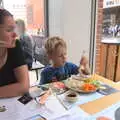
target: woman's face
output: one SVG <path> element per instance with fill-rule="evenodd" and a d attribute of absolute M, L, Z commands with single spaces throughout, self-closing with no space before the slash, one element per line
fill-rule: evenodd
<path fill-rule="evenodd" d="M 13 18 L 14 17 L 9 16 L 5 16 L 4 19 L 4 23 L 2 24 L 0 24 L 0 48 L 2 46 L 7 48 L 11 48 L 15 47 L 16 36 L 15 29 L 15 22 Z"/>

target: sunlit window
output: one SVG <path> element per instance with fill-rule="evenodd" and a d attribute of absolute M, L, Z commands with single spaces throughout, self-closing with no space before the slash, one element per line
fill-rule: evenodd
<path fill-rule="evenodd" d="M 29 34 L 34 35 L 39 35 L 44 36 L 44 32 L 45 30 L 44 25 L 45 27 L 44 16 L 44 0 L 4 0 L 4 8 L 8 9 L 14 16 L 15 19 L 23 19 L 25 21 L 26 27 L 28 29 L 26 29 Z"/>
<path fill-rule="evenodd" d="M 23 30 L 26 32 L 22 33 L 24 32 L 21 33 L 22 29 L 21 28 L 20 22 L 16 21 L 16 32 L 20 41 L 24 51 L 26 52 L 24 53 L 29 53 L 29 55 L 25 55 L 31 57 L 30 59 L 35 60 L 33 61 L 38 61 L 43 64 L 47 64 L 46 61 L 46 57 L 43 56 L 45 56 L 44 47 L 43 49 L 44 45 L 47 35 L 48 37 L 47 18 L 47 0 L 3 0 L 4 6 L 4 8 L 11 12 L 13 15 L 15 20 L 19 20 L 19 18 L 22 22 L 22 27 L 22 28 L 26 28 Z M 23 24 L 25 23 L 25 27 L 23 27 L 24 26 Z"/>
<path fill-rule="evenodd" d="M 104 0 L 103 5 L 103 23 L 102 36 L 103 34 L 102 39 L 102 41 L 106 42 L 105 41 L 109 43 L 110 42 L 118 43 L 119 42 L 120 32 L 120 0 Z"/>

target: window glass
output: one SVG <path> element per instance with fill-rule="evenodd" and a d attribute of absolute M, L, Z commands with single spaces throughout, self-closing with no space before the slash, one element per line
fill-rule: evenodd
<path fill-rule="evenodd" d="M 32 35 L 37 35 L 44 36 L 45 27 L 44 29 L 45 24 L 43 23 L 45 23 L 44 20 L 44 0 L 4 0 L 4 8 L 9 10 L 14 16 L 15 19 L 20 19 L 24 20 L 24 21 L 26 25 L 26 29 L 27 33 L 31 34 Z"/>
<path fill-rule="evenodd" d="M 44 49 L 44 45 L 46 38 L 48 34 L 47 23 L 46 24 L 48 16 L 47 15 L 47 0 L 3 0 L 4 6 L 4 8 L 11 12 L 14 16 L 14 19 L 17 20 L 19 19 L 22 20 L 22 26 L 21 24 L 20 26 L 21 22 L 16 21 L 16 32 L 21 43 L 23 50 L 24 52 L 25 50 L 25 57 L 26 61 L 30 61 L 32 62 L 27 64 L 29 65 L 31 69 L 31 65 L 32 66 L 34 61 L 38 61 L 43 64 L 45 65 L 48 64 L 48 59 Z M 24 29 L 23 25 L 23 21 L 25 24 L 25 29 Z M 25 30 L 24 34 L 20 31 L 23 31 L 23 29 Z"/>
<path fill-rule="evenodd" d="M 118 39 L 120 36 L 120 0 L 104 0 L 103 3 L 103 22 L 102 37 L 102 41 L 105 41 L 109 43 L 110 42 L 119 42 L 119 39 Z"/>

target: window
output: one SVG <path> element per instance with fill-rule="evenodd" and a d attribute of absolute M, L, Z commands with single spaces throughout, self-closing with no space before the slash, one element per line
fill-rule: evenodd
<path fill-rule="evenodd" d="M 47 36 L 46 31 L 48 31 L 48 28 L 45 27 L 48 26 L 45 20 L 47 19 L 45 17 L 46 13 L 46 8 L 45 10 L 46 2 L 48 0 L 24 0 L 16 1 L 18 0 L 13 0 L 7 1 L 9 0 L 3 0 L 4 4 L 4 8 L 9 10 L 14 16 L 15 19 L 19 19 L 19 18 L 24 20 L 26 24 L 26 29 L 29 34 L 34 35 Z"/>
<path fill-rule="evenodd" d="M 120 10 L 120 0 L 104 0 L 103 3 L 103 19 L 102 34 L 102 42 L 105 42 L 110 43 L 108 42 L 112 43 L 110 42 L 115 43 L 120 43 L 118 38 L 120 37 L 120 14 L 119 16 Z"/>
<path fill-rule="evenodd" d="M 10 11 L 14 16 L 15 20 L 17 19 L 21 19 L 25 22 L 26 32 L 29 35 L 33 38 L 33 43 L 32 41 L 33 47 L 33 52 L 35 60 L 36 60 L 44 64 L 45 62 L 43 57 L 41 57 L 41 53 L 44 57 L 42 48 L 45 42 L 46 38 L 48 35 L 48 11 L 47 13 L 48 7 L 47 9 L 48 4 L 48 0 L 17 0 L 3 0 L 4 4 L 4 8 Z M 27 41 L 26 43 L 28 44 Z"/>
<path fill-rule="evenodd" d="M 3 2 L 4 1 L 0 0 L 0 8 L 4 7 L 3 6 Z"/>

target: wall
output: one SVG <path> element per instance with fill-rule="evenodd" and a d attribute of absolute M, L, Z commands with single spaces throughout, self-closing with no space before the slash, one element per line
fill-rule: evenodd
<path fill-rule="evenodd" d="M 62 13 L 63 15 L 62 11 L 63 13 L 63 6 L 64 2 L 63 1 L 65 0 L 50 0 L 48 4 L 49 4 L 48 8 L 49 12 L 48 15 L 49 13 L 49 35 L 52 36 L 56 35 L 63 36 L 63 25 L 62 24 L 63 18 Z"/>
<path fill-rule="evenodd" d="M 56 35 L 60 35 L 61 36 L 67 41 L 68 49 L 68 60 L 69 60 L 77 64 L 78 64 L 83 50 L 87 51 L 88 55 L 89 54 L 90 38 L 90 32 L 91 14 L 91 0 L 87 0 L 83 1 L 79 0 L 53 0 L 49 1 L 49 24 L 50 36 Z"/>
<path fill-rule="evenodd" d="M 103 53 L 104 54 L 103 48 L 101 44 L 101 40 L 102 36 L 101 34 L 102 32 L 102 28 L 103 14 L 103 0 L 99 0 L 97 3 L 97 13 L 96 11 L 97 15 L 96 13 L 97 18 L 96 25 L 96 54 L 95 59 L 96 57 L 95 64 L 95 71 L 97 74 L 101 74 L 102 76 L 101 71 L 103 70 L 101 66 L 103 63 L 102 64 L 103 59 L 102 61 L 103 57 Z"/>
<path fill-rule="evenodd" d="M 26 0 L 27 15 L 27 28 L 31 30 L 35 30 L 36 33 L 38 29 L 44 29 L 44 0 Z"/>

